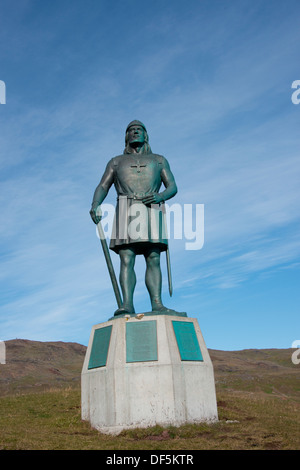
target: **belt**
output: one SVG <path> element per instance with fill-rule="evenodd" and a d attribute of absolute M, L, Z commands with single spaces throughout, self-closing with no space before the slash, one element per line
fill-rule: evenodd
<path fill-rule="evenodd" d="M 121 198 L 141 201 L 145 198 L 146 194 L 144 194 L 138 193 L 140 194 L 123 195 L 119 195 L 117 198 L 118 201 Z"/>

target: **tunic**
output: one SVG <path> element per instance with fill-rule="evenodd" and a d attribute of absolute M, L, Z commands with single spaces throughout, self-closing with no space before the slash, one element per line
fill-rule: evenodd
<path fill-rule="evenodd" d="M 118 197 L 110 245 L 110 249 L 118 253 L 121 248 L 133 248 L 138 255 L 144 253 L 150 248 L 156 248 L 163 252 L 167 249 L 168 243 L 165 216 L 165 210 L 164 203 L 147 206 L 141 200 L 147 195 L 159 192 L 162 183 L 165 183 L 162 170 L 168 166 L 168 163 L 164 157 L 160 155 L 149 153 L 151 154 L 123 154 L 113 158 L 108 163 L 105 172 L 100 183 L 104 188 L 108 190 L 111 184 L 114 184 Z"/>

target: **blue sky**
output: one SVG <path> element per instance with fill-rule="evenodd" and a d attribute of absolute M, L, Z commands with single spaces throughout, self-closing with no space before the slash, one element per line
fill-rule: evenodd
<path fill-rule="evenodd" d="M 0 8 L 0 79 L 6 83 L 6 105 L 0 105 L 1 261 L 0 339 L 21 338 L 45 341 L 70 341 L 87 344 L 92 325 L 106 321 L 117 307 L 99 242 L 89 212 L 92 196 L 108 160 L 123 151 L 125 128 L 132 119 L 145 122 L 153 151 L 165 156 L 171 165 L 179 190 L 172 203 L 204 204 L 205 222 L 205 243 L 200 251 L 185 251 L 184 240 L 170 240 L 174 293 L 170 299 L 167 291 L 165 258 L 161 258 L 164 281 L 163 299 L 166 305 L 198 319 L 208 348 L 231 350 L 250 348 L 288 348 L 299 336 L 299 272 L 300 264 L 299 213 L 300 191 L 299 176 L 300 106 L 292 103 L 292 81 L 300 79 L 299 60 L 299 2 L 295 0 L 222 0 L 157 1 L 55 0 L 48 2 L 37 0 L 2 0 Z M 136 264 L 138 279 L 135 301 L 137 311 L 149 311 L 149 300 L 144 284 L 144 261 L 140 256 Z M 112 188 L 106 202 L 115 203 L 115 193 Z M 112 254 L 114 265 L 119 270 L 117 255 Z"/>

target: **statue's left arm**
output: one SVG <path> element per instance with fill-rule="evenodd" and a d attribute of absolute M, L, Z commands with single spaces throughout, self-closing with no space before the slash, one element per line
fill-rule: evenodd
<path fill-rule="evenodd" d="M 175 196 L 177 192 L 177 187 L 173 173 L 172 173 L 168 162 L 165 158 L 163 161 L 162 167 L 161 174 L 162 181 L 166 189 L 162 192 L 160 194 L 161 198 L 162 196 L 162 201 L 165 201 Z"/>
<path fill-rule="evenodd" d="M 164 191 L 159 193 L 146 196 L 144 200 L 143 199 L 144 204 L 151 204 L 160 203 L 165 201 L 175 196 L 177 192 L 177 187 L 173 173 L 172 173 L 168 162 L 165 158 L 161 157 L 162 158 L 161 165 L 162 166 L 161 171 L 161 179 L 165 187 Z"/>

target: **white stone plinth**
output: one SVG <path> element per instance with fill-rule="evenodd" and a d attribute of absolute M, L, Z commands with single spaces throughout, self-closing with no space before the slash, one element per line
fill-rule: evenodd
<path fill-rule="evenodd" d="M 218 420 L 213 368 L 212 363 L 201 333 L 197 320 L 186 317 L 177 317 L 166 315 L 146 315 L 139 319 L 135 317 L 128 318 L 118 318 L 93 326 L 82 371 L 81 384 L 82 419 L 90 422 L 91 426 L 104 433 L 118 434 L 124 429 L 153 426 L 157 424 L 164 426 L 171 425 L 177 426 L 187 423 L 198 423 L 204 421 L 213 421 Z M 156 330 L 155 345 L 157 357 L 153 360 L 128 362 L 129 355 L 126 341 L 132 343 L 134 337 L 128 335 L 128 331 L 137 330 L 135 326 L 128 329 L 127 324 L 151 322 Z M 193 323 L 195 335 L 200 347 L 202 360 L 182 360 L 182 353 L 174 329 L 173 321 L 188 322 Z M 109 344 L 105 365 L 98 367 L 89 368 L 94 336 L 94 331 L 108 326 L 112 326 L 105 331 L 110 331 Z M 140 350 L 143 345 L 141 339 Z M 146 355 L 150 352 L 146 350 Z"/>

